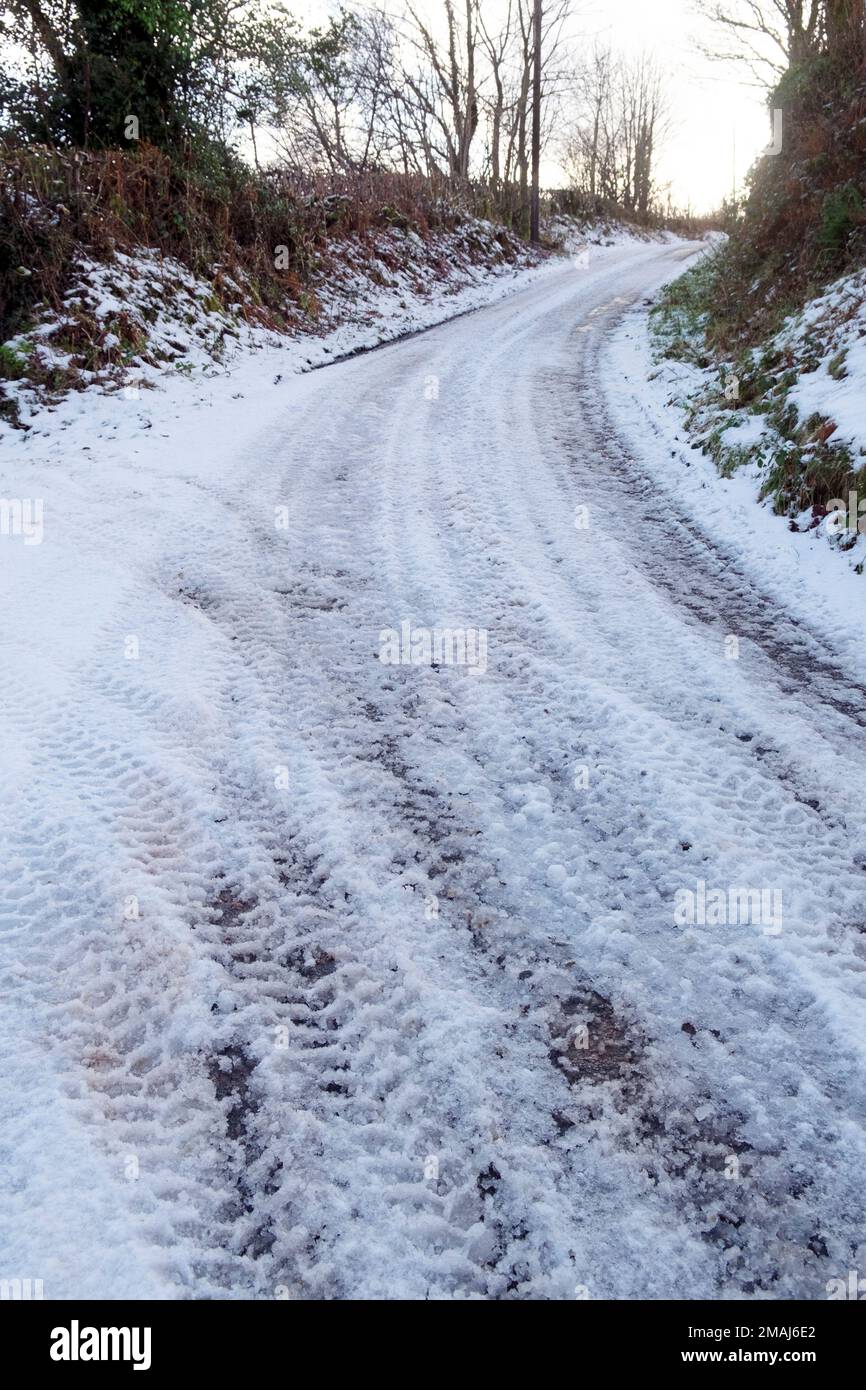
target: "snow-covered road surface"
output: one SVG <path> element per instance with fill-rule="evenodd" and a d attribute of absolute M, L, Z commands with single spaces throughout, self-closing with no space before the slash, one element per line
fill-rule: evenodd
<path fill-rule="evenodd" d="M 651 464 L 660 447 L 651 423 L 624 431 L 627 397 L 610 333 L 683 258 L 682 247 L 620 248 L 585 271 L 563 263 L 498 305 L 286 384 L 280 414 L 233 446 L 205 416 L 133 452 L 32 463 L 25 494 L 45 497 L 45 543 L 4 547 L 9 659 L 3 665 L 2 985 L 8 1060 L 0 1078 L 6 1276 L 44 1277 L 46 1297 L 627 1298 L 826 1297 L 826 1281 L 866 1267 L 866 882 L 865 691 L 815 629 L 777 607 L 740 561 L 675 512 Z M 487 667 L 382 663 L 381 631 L 482 629 Z M 762 888 L 783 915 L 717 925 L 676 921 L 677 892 Z"/>

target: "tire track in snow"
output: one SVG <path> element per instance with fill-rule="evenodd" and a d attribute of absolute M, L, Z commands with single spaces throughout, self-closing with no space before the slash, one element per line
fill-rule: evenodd
<path fill-rule="evenodd" d="M 284 428 L 269 431 L 222 482 L 206 481 L 101 646 L 68 703 L 20 704 L 22 729 L 56 801 L 53 817 L 34 788 L 18 831 L 17 862 L 31 863 L 40 844 L 52 868 L 2 899 L 13 928 L 35 911 L 41 931 L 22 968 L 10 956 L 7 974 L 50 1038 L 83 1125 L 115 1163 L 133 1148 L 142 1172 L 129 1197 L 140 1241 L 167 1290 L 185 1296 L 572 1298 L 578 1285 L 601 1297 L 822 1296 L 824 1279 L 848 1268 L 861 1222 L 863 935 L 853 931 L 863 880 L 851 850 L 864 822 L 833 745 L 852 698 L 827 655 L 814 693 L 796 654 L 771 681 L 772 648 L 725 669 L 714 623 L 695 623 L 714 591 L 757 632 L 767 609 L 652 507 L 625 443 L 613 443 L 596 338 L 666 268 L 669 252 L 620 253 L 589 276 L 565 269 L 490 310 L 294 383 Z M 723 936 L 672 926 L 673 892 L 692 881 L 765 882 L 785 883 L 787 918 L 780 941 L 740 927 Z M 488 674 L 381 665 L 378 632 L 407 618 L 420 625 L 482 625 L 492 635 Z M 151 664 L 117 673 L 117 633 L 136 630 L 135 605 L 146 605 Z M 602 515 L 587 537 L 574 532 L 573 507 L 589 499 Z M 117 905 L 138 889 L 142 919 L 124 924 Z M 813 774 L 798 751 L 810 737 L 826 767 Z M 285 501 L 292 527 L 277 536 L 269 520 Z M 740 1183 L 724 1176 L 731 1154 L 743 1164 Z M 575 785 L 574 765 L 589 769 L 589 787 Z"/>
<path fill-rule="evenodd" d="M 450 988 L 465 991 L 464 973 L 473 976 L 473 990 L 481 993 L 485 982 L 471 958 L 484 934 L 484 913 L 479 908 L 477 869 L 473 869 L 468 892 L 455 881 L 471 858 L 472 834 L 458 824 L 460 851 L 443 853 L 442 839 L 456 840 L 448 825 L 454 820 L 453 799 L 449 805 L 429 783 L 438 777 L 421 778 L 420 787 L 410 773 L 413 743 L 417 745 L 419 728 L 436 753 L 435 728 L 444 723 L 440 695 L 433 689 L 433 708 L 418 708 L 419 698 L 412 688 L 418 683 L 401 672 L 385 711 L 364 699 L 368 687 L 362 683 L 357 694 L 353 689 L 365 659 L 375 659 L 375 652 L 355 652 L 358 631 L 365 649 L 369 642 L 370 616 L 339 613 L 338 620 L 344 623 L 343 643 L 333 643 L 328 662 L 303 660 L 300 667 L 317 672 L 312 691 L 300 694 L 295 679 L 292 704 L 306 716 L 343 707 L 339 716 L 337 748 L 316 740 L 308 752 L 316 761 L 319 779 L 323 773 L 339 785 L 353 785 L 353 798 L 361 799 L 365 844 L 388 844 L 389 854 L 375 867 L 383 877 L 397 868 L 404 890 L 406 865 L 421 859 L 418 872 L 413 870 L 414 888 L 420 875 L 430 889 L 437 889 L 448 945 L 437 952 L 437 966 L 454 951 L 454 934 L 465 941 L 463 960 Z M 520 1287 L 520 1278 L 509 1265 L 507 1232 L 518 1232 L 512 1239 L 525 1242 L 531 1234 L 518 1210 L 511 1211 L 508 1193 L 509 1173 L 499 1151 L 494 1151 L 500 1166 L 486 1153 L 491 1144 L 477 1120 L 466 1120 L 474 1107 L 465 1095 L 453 1094 L 454 1086 L 445 1072 L 440 1078 L 434 1094 L 441 1092 L 442 1099 L 437 1108 L 446 1112 L 438 1127 L 434 1154 L 443 1148 L 448 1152 L 446 1189 L 448 1208 L 459 1216 L 459 1225 L 453 1231 L 440 1220 L 433 1234 L 441 1242 L 468 1247 L 473 1253 L 468 1264 L 464 1255 L 444 1285 L 452 1289 L 488 1293 Z M 241 646 L 240 659 L 244 667 L 257 664 L 250 636 L 261 622 L 261 615 L 234 612 L 231 616 L 233 635 Z M 554 1074 L 547 1075 L 547 1031 L 535 1023 L 536 1049 L 546 1083 L 558 1090 L 541 1119 L 549 1121 L 557 1100 L 561 1106 L 566 1093 Z M 437 1282 L 433 1273 L 425 1270 L 424 1242 L 410 1247 L 410 1266 L 403 1278 Z M 491 998 L 486 1008 L 503 1014 L 502 1033 L 515 1029 L 511 1018 L 518 1012 L 510 998 L 505 1001 L 508 1011 L 503 1013 L 503 1001 L 488 989 Z M 431 1199 L 417 1181 L 417 1167 L 423 1155 L 417 1154 L 416 1173 L 407 1172 L 402 1183 L 413 1203 Z M 448 1070 L 453 1068 L 460 1050 L 452 1044 L 446 1049 L 436 1044 Z M 364 1085 L 364 1076 L 356 1077 L 351 1054 L 344 1079 L 349 1087 Z M 464 1164 L 470 1170 L 465 1178 L 454 1147 L 459 1137 L 468 1151 Z M 359 807 L 341 805 L 338 812 L 341 824 L 351 820 Z M 353 937 L 352 917 L 343 913 L 342 937 Z M 368 766 L 375 772 L 369 787 L 358 785 L 353 776 L 361 768 L 363 777 L 370 782 Z M 340 971 L 334 971 L 327 984 L 335 989 L 339 1006 Z M 351 706 L 356 703 L 369 727 L 369 740 Z M 458 702 L 445 700 L 447 721 L 454 719 Z M 288 717 L 284 702 L 277 697 L 277 722 Z M 411 951 L 416 964 L 426 952 L 414 941 Z M 383 816 L 383 807 L 389 814 L 389 823 L 373 832 L 372 827 Z M 318 1278 L 318 1268 L 305 1272 L 306 1288 Z M 332 1155 L 327 1165 L 332 1186 L 337 1162 Z M 482 1229 L 472 1234 L 472 1226 L 495 1228 L 495 1238 Z M 472 1070 L 485 1069 L 483 1058 L 473 1060 Z M 332 1113 L 326 1120 L 331 1127 L 343 1120 Z M 339 1046 L 342 1034 L 342 1021 L 338 1021 L 335 1042 Z M 356 577 L 352 588 L 363 594 L 365 587 Z M 511 960 L 511 976 L 533 972 L 517 970 Z M 289 641 L 286 646 L 297 654 L 298 641 Z M 409 729 L 399 740 L 393 731 L 401 732 L 401 724 Z M 464 905 L 469 902 L 468 921 L 463 925 Z M 360 845 L 352 851 L 354 858 L 365 853 Z M 267 619 L 264 627 L 274 632 L 273 620 Z M 511 945 L 520 944 L 520 937 L 513 932 Z M 483 1188 L 483 1204 L 479 1207 L 479 1182 Z M 464 1140 L 459 1130 L 468 1127 L 469 1137 Z M 495 1047 L 485 1042 L 483 1048 L 493 1054 Z M 521 964 L 528 967 L 531 959 L 524 955 Z M 441 1284 L 446 1273 L 440 1270 L 437 1281 Z M 218 610 L 211 604 L 208 611 L 214 616 Z M 405 1215 L 400 1211 L 398 1221 L 405 1223 Z M 344 1252 L 340 1263 L 344 1268 L 347 1258 Z M 345 648 L 349 652 L 341 661 L 340 654 Z M 486 865 L 483 871 L 489 875 L 492 866 Z M 353 1146 L 363 1141 L 354 1135 Z M 442 991 L 442 982 L 436 984 L 436 992 Z M 342 1283 L 338 1287 L 341 1292 L 348 1286 Z M 317 615 L 319 624 L 328 621 Z M 492 1207 L 492 1214 L 480 1219 Z"/>
<path fill-rule="evenodd" d="M 513 545 L 517 549 L 524 543 L 526 528 L 521 529 L 518 519 L 514 516 L 510 516 L 506 527 L 502 526 L 501 518 L 490 519 L 486 517 L 482 524 L 477 527 L 478 535 L 473 538 L 477 552 L 483 556 L 485 549 L 485 544 L 489 544 L 489 537 L 498 537 L 505 531 L 510 530 Z M 779 1268 L 786 1263 L 788 1258 L 787 1253 L 784 1262 L 779 1257 L 779 1247 L 770 1253 L 763 1269 L 756 1272 L 758 1280 L 763 1282 L 764 1286 L 773 1288 L 782 1272 L 787 1273 Z M 435 578 L 437 599 L 441 599 L 443 591 L 443 576 L 446 576 L 444 592 L 451 600 L 451 593 L 447 587 L 452 571 L 446 560 L 443 547 L 443 554 L 439 559 L 439 564 L 433 567 Z M 766 1187 L 769 1194 L 770 1216 L 778 1216 L 772 1209 L 773 1202 L 783 1205 L 782 1198 L 784 1194 L 780 1195 L 778 1173 L 773 1173 L 773 1183 L 768 1181 Z M 484 355 L 482 359 L 479 377 L 483 375 L 484 379 L 488 383 L 497 379 L 496 365 L 491 363 L 489 355 Z M 859 889 L 859 884 L 852 870 L 850 860 L 845 860 L 843 850 L 843 857 L 833 868 L 844 874 L 847 870 L 847 875 L 852 884 L 852 890 L 856 893 Z M 488 475 L 487 480 L 476 481 L 475 496 L 476 508 L 479 496 L 486 496 L 495 495 L 496 490 L 492 485 L 493 479 Z M 832 1084 L 832 1068 L 828 1072 L 826 1061 L 824 1065 L 825 1077 L 825 1085 L 829 1076 L 828 1098 L 831 1105 L 837 1104 L 842 1092 Z M 405 514 L 412 514 L 413 510 L 410 506 L 411 488 L 413 480 L 406 482 L 410 475 L 408 468 L 402 477 L 405 496 L 402 505 Z M 826 838 L 821 848 L 821 852 L 813 856 L 813 863 L 826 882 L 827 874 L 827 864 L 821 862 L 822 853 L 826 852 L 828 845 Z M 534 574 L 545 574 L 545 568 L 542 562 L 543 557 L 536 555 L 532 557 L 533 563 L 526 563 L 525 570 Z M 512 436 L 512 451 L 518 458 L 532 455 L 531 450 L 522 450 L 519 433 Z M 460 443 L 453 443 L 453 453 L 462 460 L 471 457 L 469 450 L 460 448 Z M 407 453 L 411 458 L 413 442 L 411 438 L 406 442 L 401 458 L 401 464 L 405 469 Z M 524 419 L 540 418 L 545 419 L 550 417 L 543 409 L 533 414 L 528 411 L 524 411 Z M 824 1237 L 818 1234 L 809 1238 L 818 1250 L 823 1250 L 825 1246 Z M 808 988 L 799 1005 L 792 1008 L 792 1025 L 800 1007 L 809 999 Z M 650 884 L 654 892 L 655 902 L 650 905 L 658 910 L 660 895 L 657 888 L 650 878 Z M 496 622 L 491 624 L 491 630 L 496 631 L 502 636 L 501 616 L 497 613 Z M 812 827 L 808 820 L 804 822 L 801 816 L 802 833 L 810 836 L 812 832 Z M 770 967 L 772 973 L 779 973 L 772 970 L 772 963 L 768 960 L 762 960 L 758 968 L 765 972 Z M 743 1148 L 742 1141 L 738 1141 L 734 1138 L 726 1138 L 725 1142 L 733 1149 L 738 1145 Z M 414 546 L 411 551 L 404 552 L 404 561 L 413 559 L 417 552 Z M 808 1264 L 810 1254 L 808 1243 L 804 1240 L 802 1252 L 805 1256 Z M 743 1277 L 743 1287 L 749 1288 L 751 1271 L 747 1271 Z M 693 1119 L 692 1124 L 693 1137 L 699 1137 L 700 1127 Z M 524 631 L 524 648 L 532 649 L 532 640 L 531 636 L 527 639 Z M 623 857 L 624 859 L 641 858 L 629 849 Z M 483 402 L 484 396 L 481 390 L 477 389 L 474 399 L 479 402 Z M 508 419 L 509 430 L 513 428 L 515 423 L 506 409 L 504 413 Z M 760 1065 L 753 1068 L 756 1082 L 760 1079 Z M 512 603 L 525 607 L 527 601 L 512 598 Z M 480 440 L 484 438 L 483 424 L 477 428 L 477 434 Z M 753 1219 L 753 1236 L 755 1229 L 762 1229 L 761 1222 Z M 405 436 L 402 424 L 394 429 L 394 433 Z M 698 1109 L 703 1108 L 703 1103 L 707 1100 L 707 1096 L 700 1096 Z M 429 462 L 429 451 L 422 455 L 425 467 Z M 506 343 L 506 352 L 511 353 L 514 349 L 513 343 Z M 436 479 L 436 486 L 442 486 L 441 469 Z M 629 818 L 627 812 L 623 817 L 623 828 L 627 827 Z M 817 951 L 823 951 L 825 947 L 823 941 L 818 944 Z M 661 897 L 661 901 L 665 901 L 666 907 L 670 902 L 670 897 Z M 787 874 L 796 867 L 793 863 L 787 866 Z M 857 964 L 856 955 L 850 963 L 856 970 Z M 468 550 L 472 549 L 472 539 L 465 543 Z M 687 1019 L 683 1021 L 688 1028 L 695 1028 Z M 732 984 L 735 990 L 739 987 L 740 981 L 736 980 Z M 776 1165 L 784 1172 L 784 1161 Z M 817 1279 L 821 1276 L 816 1275 L 815 1289 L 820 1288 Z M 841 1176 L 843 1183 L 848 1180 L 844 1172 Z M 488 492 L 484 493 L 484 481 L 488 484 Z M 595 610 L 597 615 L 602 607 L 601 602 Z M 432 490 L 433 486 L 428 479 L 426 486 Z M 548 609 L 555 609 L 557 605 L 547 604 Z M 726 1225 L 731 1226 L 735 1224 L 726 1218 Z M 670 704 L 670 693 L 666 692 L 668 699 L 666 703 Z M 706 791 L 712 793 L 711 782 Z M 847 968 L 844 959 L 841 963 L 842 968 Z M 702 721 L 706 720 L 705 710 L 702 714 Z M 420 511 L 416 504 L 414 510 L 415 514 Z M 502 401 L 497 399 L 496 404 L 501 407 Z M 447 486 L 441 490 L 447 496 Z M 774 828 L 774 833 L 778 833 L 778 824 Z M 711 1229 L 718 1229 L 718 1221 Z M 682 841 L 685 845 L 689 847 L 689 841 Z M 411 575 L 407 581 L 411 587 Z M 812 1044 L 816 1042 L 818 1038 L 812 1038 Z M 738 754 L 742 754 L 742 749 L 737 749 Z M 839 1258 L 844 1257 L 840 1249 Z M 678 709 L 676 714 L 680 715 L 682 711 Z M 690 1034 L 686 1032 L 685 1038 L 689 1038 Z M 772 1162 L 764 1166 L 772 1167 Z M 771 1159 L 778 1156 L 770 1154 Z M 748 1020 L 748 1008 L 745 1014 Z M 705 721 L 700 727 L 705 728 Z M 608 831 L 606 838 L 611 838 Z M 427 541 L 428 547 L 430 542 L 428 536 Z M 562 555 L 558 560 L 562 563 Z M 760 1214 L 765 1217 L 767 1212 Z M 858 1093 L 857 1099 L 858 1103 L 860 1098 Z M 796 1182 L 791 1184 L 796 1187 Z M 549 505 L 547 511 L 549 516 Z M 579 434 L 575 437 L 580 438 Z"/>

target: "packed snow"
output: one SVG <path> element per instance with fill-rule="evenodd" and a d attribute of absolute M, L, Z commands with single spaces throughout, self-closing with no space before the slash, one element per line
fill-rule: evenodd
<path fill-rule="evenodd" d="M 7 642 L 1 677 L 7 795 L 0 810 L 3 1025 L 1 1274 L 44 1279 L 46 1297 L 531 1299 L 825 1297 L 827 1282 L 863 1266 L 866 973 L 863 617 L 841 557 L 825 548 L 835 589 L 796 538 L 683 443 L 649 361 L 644 301 L 695 254 L 693 245 L 620 242 L 451 296 L 450 312 L 497 302 L 353 359 L 298 373 L 383 336 L 380 323 L 239 356 L 221 375 L 165 380 L 138 398 L 86 389 L 2 438 L 0 494 L 43 504 L 0 535 Z M 418 309 L 413 328 L 446 310 Z"/>

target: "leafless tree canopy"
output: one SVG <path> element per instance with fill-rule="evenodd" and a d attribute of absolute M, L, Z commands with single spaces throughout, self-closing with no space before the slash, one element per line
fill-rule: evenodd
<path fill-rule="evenodd" d="M 695 0 L 695 10 L 712 24 L 712 37 L 702 43 L 703 50 L 711 57 L 745 66 L 760 83 L 773 86 L 789 66 L 827 47 L 832 48 L 845 41 L 854 32 L 862 32 L 864 21 L 864 0 Z"/>
<path fill-rule="evenodd" d="M 269 115 L 282 158 L 348 173 L 384 167 L 460 183 L 480 179 L 501 195 L 512 189 L 517 212 L 526 205 L 530 171 L 532 70 L 534 61 L 533 0 L 439 0 L 439 9 L 421 8 L 410 0 L 404 6 L 348 10 L 326 29 L 314 31 L 307 49 L 298 54 L 294 81 L 283 83 Z M 581 62 L 570 0 L 542 0 L 542 145 L 559 154 L 567 144 L 569 170 L 582 189 L 646 216 L 654 196 L 657 155 L 667 127 L 662 71 L 647 59 L 626 63 L 603 51 Z M 575 132 L 568 142 L 562 137 L 566 128 Z"/>
<path fill-rule="evenodd" d="M 619 58 L 608 48 L 596 47 L 577 70 L 575 87 L 579 112 L 565 147 L 567 163 L 576 186 L 587 191 L 591 197 L 618 204 L 645 218 L 657 191 L 655 184 L 658 151 L 668 132 L 670 121 L 663 74 L 655 61 L 645 56 L 629 61 Z"/>

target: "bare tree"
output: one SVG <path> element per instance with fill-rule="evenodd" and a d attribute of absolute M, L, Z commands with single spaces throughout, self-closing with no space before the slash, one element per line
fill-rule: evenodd
<path fill-rule="evenodd" d="M 607 172 L 611 151 L 615 144 L 615 137 L 611 128 L 612 122 L 615 60 L 611 49 L 596 45 L 589 56 L 577 69 L 574 80 L 574 94 L 578 108 L 578 115 L 565 144 L 566 160 L 587 192 L 594 198 L 600 193 L 602 182 L 609 183 Z"/>
<path fill-rule="evenodd" d="M 773 86 L 792 63 L 818 50 L 822 38 L 825 0 L 695 0 L 696 11 L 714 26 L 716 38 L 700 41 L 701 50 L 711 58 L 745 65 L 756 80 L 764 85 Z"/>
<path fill-rule="evenodd" d="M 444 159 L 447 171 L 454 179 L 463 180 L 468 178 L 472 145 L 479 124 L 479 98 L 476 62 L 479 44 L 479 0 L 461 0 L 461 9 L 457 10 L 452 0 L 443 0 L 445 35 L 440 40 L 431 25 L 410 4 L 409 11 L 413 24 L 412 43 L 421 56 L 426 67 L 424 75 L 406 74 L 406 79 L 420 112 L 436 135 L 431 144 Z"/>
<path fill-rule="evenodd" d="M 281 17 L 268 19 L 265 36 L 255 35 L 260 66 L 246 75 L 244 93 L 252 92 L 256 101 L 244 100 L 244 113 L 249 118 L 251 109 L 272 128 L 280 156 L 291 165 L 326 168 L 330 173 L 362 172 L 372 167 L 390 166 L 401 159 L 401 131 L 394 97 L 400 86 L 396 33 L 392 21 L 380 10 L 343 11 L 325 27 L 312 30 L 302 38 L 284 24 Z"/>
<path fill-rule="evenodd" d="M 518 184 L 521 215 L 528 213 L 532 80 L 535 49 L 532 0 L 517 0 L 511 12 L 514 18 L 514 36 L 511 46 L 502 125 L 503 150 L 502 173 L 504 182 Z M 542 5 L 541 26 L 541 53 L 542 59 L 541 88 L 543 117 L 542 144 L 546 143 L 556 113 L 558 100 L 565 89 L 568 64 L 566 60 L 565 26 L 571 11 L 571 0 L 550 0 Z"/>
<path fill-rule="evenodd" d="M 441 0 L 441 9 L 419 11 L 411 2 L 400 11 L 360 5 L 305 33 L 286 24 L 283 9 L 258 22 L 250 48 L 256 60 L 245 75 L 241 110 L 255 140 L 256 123 L 270 127 L 283 158 L 289 163 L 344 173 L 387 167 L 465 185 L 474 178 L 489 179 L 503 210 L 514 219 L 528 213 L 531 83 L 535 47 L 531 21 L 533 0 L 487 0 L 482 14 L 482 0 Z M 564 32 L 572 0 L 544 0 L 542 16 L 542 136 L 548 138 L 570 69 Z"/>
<path fill-rule="evenodd" d="M 578 115 L 565 142 L 564 159 L 576 188 L 592 200 L 599 199 L 620 205 L 643 220 L 647 220 L 656 195 L 656 175 L 659 150 L 669 130 L 669 111 L 663 74 L 654 60 L 646 54 L 630 62 L 615 57 L 609 49 L 597 47 L 577 72 L 574 88 Z"/>
<path fill-rule="evenodd" d="M 508 0 L 507 10 L 498 29 L 492 32 L 479 10 L 479 33 L 489 67 L 491 94 L 483 101 L 489 120 L 489 173 L 494 186 L 498 187 L 502 178 L 502 145 L 509 77 L 508 70 L 514 43 L 514 0 Z"/>
<path fill-rule="evenodd" d="M 663 75 L 653 59 L 643 55 L 623 68 L 620 87 L 623 116 L 622 127 L 628 162 L 625 202 L 642 220 L 646 220 L 655 190 L 655 163 L 658 147 L 668 130 L 669 112 Z"/>

